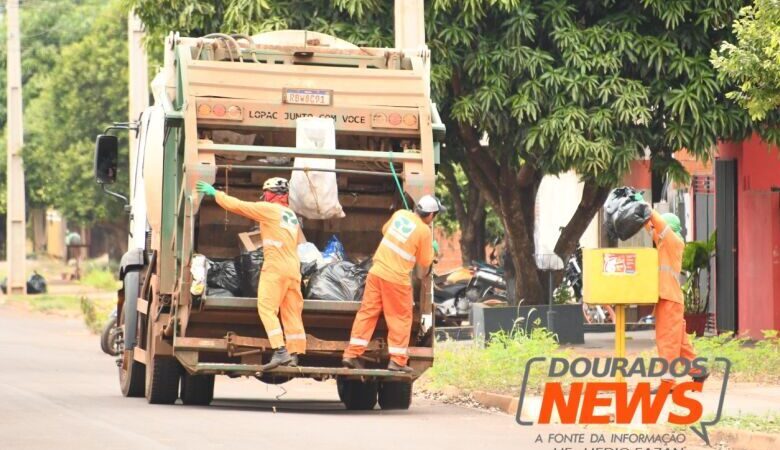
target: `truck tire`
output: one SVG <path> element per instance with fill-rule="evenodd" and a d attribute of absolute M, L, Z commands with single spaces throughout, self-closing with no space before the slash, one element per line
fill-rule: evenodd
<path fill-rule="evenodd" d="M 202 406 L 209 405 L 213 399 L 215 375 L 194 375 L 184 372 L 181 377 L 181 389 L 180 396 L 184 405 L 200 405 Z"/>
<path fill-rule="evenodd" d="M 144 396 L 145 388 L 145 365 L 134 360 L 134 350 L 131 349 L 123 351 L 122 356 L 123 360 L 118 369 L 119 375 L 120 388 L 124 397 L 140 397 Z M 139 275 L 138 271 L 132 271 L 124 274 L 123 281 L 123 286 L 125 294 L 125 299 L 130 298 L 137 298 L 140 288 Z M 118 318 L 120 325 L 123 329 L 123 335 L 127 337 L 129 328 L 137 331 L 137 319 L 130 323 L 126 322 L 127 315 L 124 307 Z M 132 307 L 135 308 L 136 302 L 133 302 Z M 124 305 L 128 306 L 126 301 Z"/>
<path fill-rule="evenodd" d="M 377 398 L 378 386 L 376 382 L 362 382 L 358 380 L 346 380 L 338 379 L 337 384 L 339 398 L 344 404 L 347 410 L 372 410 L 375 406 L 377 402 Z"/>
<path fill-rule="evenodd" d="M 166 356 L 151 356 L 150 363 L 147 368 L 146 391 L 146 395 L 147 401 L 151 404 L 174 404 L 179 396 L 179 380 L 181 376 L 182 369 L 180 363 L 174 357 Z"/>
<path fill-rule="evenodd" d="M 378 400 L 380 407 L 384 410 L 391 410 L 395 409 L 406 410 L 410 407 L 412 400 L 412 382 L 384 382 L 379 386 L 378 395 Z"/>
<path fill-rule="evenodd" d="M 105 353 L 112 356 L 116 356 L 117 355 L 114 351 L 110 343 L 110 338 L 113 330 L 116 325 L 116 318 L 113 318 L 105 325 L 101 333 L 100 344 L 101 350 Z"/>

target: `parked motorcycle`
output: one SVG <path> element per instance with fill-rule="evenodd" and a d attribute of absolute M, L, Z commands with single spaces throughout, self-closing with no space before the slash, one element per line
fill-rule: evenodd
<path fill-rule="evenodd" d="M 460 326 L 464 321 L 469 319 L 472 305 L 476 303 L 482 303 L 494 305 L 507 303 L 506 292 L 506 282 L 503 276 L 503 270 L 494 265 L 475 261 L 470 269 L 471 276 L 466 282 L 462 277 L 456 282 L 448 282 L 454 278 L 449 273 L 434 278 L 434 301 L 436 309 L 436 325 L 441 326 Z M 462 273 L 463 269 L 458 270 Z"/>
<path fill-rule="evenodd" d="M 576 299 L 582 301 L 583 278 L 582 263 L 582 249 L 579 245 L 578 247 L 569 259 L 567 263 L 564 281 L 572 290 Z M 592 305 L 582 302 L 582 307 L 585 323 L 590 324 L 597 324 L 614 323 L 615 319 L 615 313 L 613 308 L 608 305 Z"/>
<path fill-rule="evenodd" d="M 117 313 L 115 308 L 109 315 L 108 319 L 109 319 L 102 332 L 100 343 L 102 351 L 107 354 L 113 356 L 118 356 L 122 351 L 124 343 L 123 340 L 123 331 L 122 327 L 117 326 Z"/>

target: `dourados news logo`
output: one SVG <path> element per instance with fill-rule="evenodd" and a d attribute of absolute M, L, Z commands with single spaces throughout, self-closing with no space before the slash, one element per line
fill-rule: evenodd
<path fill-rule="evenodd" d="M 638 413 L 643 424 L 668 424 L 688 426 L 709 446 L 709 440 L 706 427 L 716 424 L 720 420 L 731 363 L 727 358 L 715 358 L 714 364 L 723 365 L 724 374 L 717 409 L 713 420 L 701 421 L 707 411 L 693 393 L 702 391 L 703 384 L 685 380 L 676 384 L 659 382 L 660 377 L 672 377 L 676 379 L 686 377 L 692 369 L 707 370 L 704 358 L 689 359 L 679 358 L 670 363 L 660 358 L 630 360 L 625 358 L 577 358 L 571 361 L 563 358 L 552 358 L 547 365 L 547 380 L 544 386 L 541 407 L 536 421 L 528 421 L 521 418 L 530 372 L 533 367 L 547 363 L 547 358 L 540 357 L 529 360 L 526 364 L 516 418 L 519 425 L 550 424 L 556 414 L 562 424 L 578 425 L 619 424 L 630 424 Z M 631 377 L 653 378 L 653 381 L 641 381 L 633 385 L 633 390 L 626 381 L 613 381 L 618 373 L 627 379 Z M 568 375 L 577 380 L 570 383 L 567 393 L 560 379 Z M 652 391 L 657 385 L 658 391 Z"/>

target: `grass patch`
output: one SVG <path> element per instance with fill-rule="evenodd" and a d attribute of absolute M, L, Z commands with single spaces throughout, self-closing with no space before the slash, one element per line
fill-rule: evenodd
<path fill-rule="evenodd" d="M 59 295 L 43 294 L 41 295 L 15 296 L 10 297 L 8 301 L 19 304 L 24 304 L 34 311 L 48 313 L 76 313 L 79 309 L 79 297 L 71 295 Z"/>
<path fill-rule="evenodd" d="M 735 416 L 729 416 L 721 418 L 716 427 L 722 427 L 743 430 L 752 432 L 775 433 L 780 433 L 780 413 L 770 413 L 765 415 L 758 415 L 750 414 Z"/>
<path fill-rule="evenodd" d="M 85 324 L 89 330 L 96 334 L 102 332 L 103 329 L 108 321 L 108 317 L 112 309 L 116 307 L 116 300 L 92 300 L 85 297 L 82 297 L 79 304 Z"/>
<path fill-rule="evenodd" d="M 725 357 L 732 362 L 731 372 L 740 381 L 780 382 L 780 339 L 777 331 L 764 331 L 765 340 L 753 341 L 746 338 L 738 338 L 726 333 L 718 336 L 695 338 L 693 344 L 698 355 L 712 360 L 716 357 Z M 711 364 L 711 370 L 715 373 L 722 373 L 724 367 L 719 364 Z"/>
<path fill-rule="evenodd" d="M 82 278 L 80 282 L 83 285 L 90 286 L 100 290 L 113 291 L 120 289 L 120 284 L 117 280 L 113 271 L 106 268 L 93 268 L 88 270 Z"/>
<path fill-rule="evenodd" d="M 568 353 L 561 349 L 554 335 L 543 328 L 537 328 L 527 333 L 519 328 L 510 333 L 501 332 L 493 334 L 484 348 L 477 343 L 461 343 L 453 341 L 445 341 L 437 343 L 434 365 L 425 375 L 425 386 L 436 391 L 451 386 L 465 391 L 482 390 L 500 393 L 515 393 L 521 385 L 526 363 L 529 359 L 540 356 L 549 357 L 567 357 Z M 529 378 L 529 388 L 539 387 L 545 378 L 546 368 L 539 366 L 532 369 Z"/>

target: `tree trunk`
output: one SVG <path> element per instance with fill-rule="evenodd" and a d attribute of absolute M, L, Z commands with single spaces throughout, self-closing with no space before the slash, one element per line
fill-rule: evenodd
<path fill-rule="evenodd" d="M 608 187 L 598 186 L 594 181 L 586 181 L 584 185 L 582 197 L 576 210 L 572 217 L 562 231 L 556 243 L 554 251 L 565 263 L 577 248 L 580 239 L 598 211 L 603 205 L 611 189 Z"/>
<path fill-rule="evenodd" d="M 484 259 L 484 232 L 486 216 L 486 200 L 475 187 L 469 186 L 468 191 L 464 196 L 461 188 L 456 179 L 452 163 L 441 165 L 440 170 L 444 176 L 444 181 L 452 196 L 455 215 L 458 222 L 461 233 L 459 245 L 461 250 L 462 261 L 464 265 L 469 265 L 473 260 Z"/>

